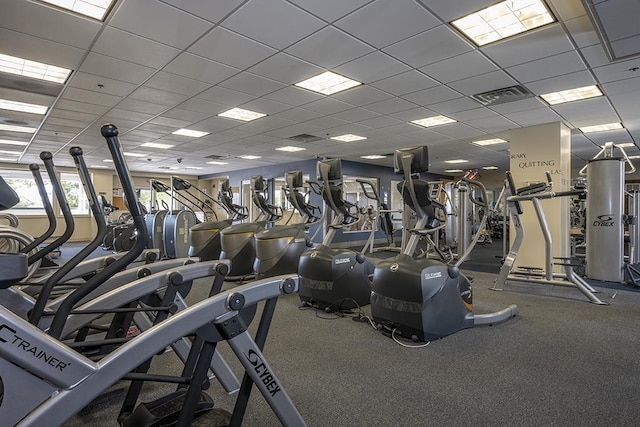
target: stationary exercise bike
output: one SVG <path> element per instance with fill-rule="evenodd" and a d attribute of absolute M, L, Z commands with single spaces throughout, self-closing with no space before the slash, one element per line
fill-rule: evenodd
<path fill-rule="evenodd" d="M 341 164 L 340 159 L 320 160 L 317 165 L 319 178 L 322 182 L 321 194 L 327 206 L 334 214 L 334 219 L 329 226 L 322 243 L 314 249 L 310 249 L 301 256 L 298 271 L 300 278 L 300 286 L 299 295 L 302 303 L 318 308 L 333 311 L 346 310 L 369 304 L 371 290 L 368 276 L 374 272 L 373 264 L 362 254 L 346 248 L 331 248 L 330 246 L 337 230 L 359 220 L 359 211 L 356 205 L 347 201 L 343 198 Z"/>
<path fill-rule="evenodd" d="M 429 183 L 419 178 L 419 174 L 428 170 L 428 155 L 427 146 L 395 151 L 395 172 L 404 174 L 404 180 L 398 186 L 407 207 L 416 213 L 418 221 L 414 229 L 407 230 L 412 234 L 402 253 L 393 259 L 384 260 L 377 264 L 373 276 L 371 299 L 371 310 L 374 321 L 379 329 L 392 335 L 398 335 L 418 341 L 428 341 L 441 338 L 463 329 L 485 324 L 496 324 L 509 319 L 517 314 L 518 308 L 514 305 L 495 313 L 474 316 L 472 312 L 472 290 L 469 280 L 460 272 L 459 268 L 433 259 L 414 259 L 413 255 L 421 235 L 426 235 L 430 228 L 439 226 L 435 218 L 434 202 L 429 196 Z"/>

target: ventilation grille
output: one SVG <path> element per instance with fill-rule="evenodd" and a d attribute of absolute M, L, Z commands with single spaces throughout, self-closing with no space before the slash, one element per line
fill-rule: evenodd
<path fill-rule="evenodd" d="M 288 138 L 288 139 L 293 141 L 305 143 L 309 143 L 321 140 L 324 138 L 319 137 L 309 134 L 300 134 Z"/>
<path fill-rule="evenodd" d="M 217 155 L 213 154 L 215 155 L 209 155 L 204 157 L 211 160 L 220 160 L 225 159 L 228 157 L 224 155 Z"/>
<path fill-rule="evenodd" d="M 509 87 L 498 89 L 478 94 L 472 95 L 472 98 L 486 106 L 502 104 L 534 97 L 534 95 L 521 85 L 518 85 Z"/>

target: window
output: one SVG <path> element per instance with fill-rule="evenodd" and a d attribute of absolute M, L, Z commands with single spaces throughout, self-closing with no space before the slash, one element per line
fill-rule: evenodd
<path fill-rule="evenodd" d="M 83 187 L 79 176 L 71 173 L 60 173 L 60 182 L 71 211 L 73 215 L 84 214 L 89 214 L 89 205 L 85 191 Z"/>

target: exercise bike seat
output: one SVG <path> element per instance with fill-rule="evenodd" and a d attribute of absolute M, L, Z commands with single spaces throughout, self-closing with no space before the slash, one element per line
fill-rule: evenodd
<path fill-rule="evenodd" d="M 20 253 L 11 254 L 7 253 L 0 253 L 0 289 L 5 289 L 17 283 L 28 275 L 28 259 L 26 254 Z"/>
<path fill-rule="evenodd" d="M 529 195 L 539 193 L 544 191 L 548 188 L 546 183 L 539 182 L 537 183 L 532 183 L 526 186 L 516 189 L 516 194 L 519 195 Z"/>

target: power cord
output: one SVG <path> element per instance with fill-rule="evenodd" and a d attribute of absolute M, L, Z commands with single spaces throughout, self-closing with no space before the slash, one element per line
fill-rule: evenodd
<path fill-rule="evenodd" d="M 401 346 L 407 348 L 423 348 L 429 345 L 431 341 L 427 341 L 425 344 L 417 345 L 409 345 L 402 342 L 396 338 L 395 333 L 397 328 L 394 328 L 391 333 L 391 337 L 393 340 L 395 342 Z"/>

